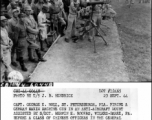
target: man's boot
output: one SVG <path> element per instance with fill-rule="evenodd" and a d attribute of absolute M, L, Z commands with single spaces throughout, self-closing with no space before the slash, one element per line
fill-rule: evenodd
<path fill-rule="evenodd" d="M 15 61 L 14 57 L 15 57 L 13 53 L 11 56 L 11 64 L 15 67 L 19 66 L 18 65 Z"/>
<path fill-rule="evenodd" d="M 38 50 L 37 48 L 36 53 L 38 57 L 38 61 L 45 62 L 47 61 L 43 58 L 39 49 Z"/>
<path fill-rule="evenodd" d="M 62 25 L 61 28 L 61 37 L 65 35 L 64 32 L 64 28 L 65 30 L 66 25 Z"/>
<path fill-rule="evenodd" d="M 22 70 L 25 71 L 27 71 L 27 67 L 26 69 L 23 58 L 21 58 L 23 57 L 19 58 L 19 62 Z"/>
<path fill-rule="evenodd" d="M 47 40 L 48 39 L 45 39 L 45 42 L 48 48 L 52 45 L 50 44 L 49 43 Z"/>
<path fill-rule="evenodd" d="M 44 48 L 44 41 L 40 40 L 41 51 L 46 52 L 46 50 Z"/>
<path fill-rule="evenodd" d="M 29 61 L 36 63 L 38 62 L 33 56 L 33 50 L 30 48 L 28 48 L 28 51 Z"/>

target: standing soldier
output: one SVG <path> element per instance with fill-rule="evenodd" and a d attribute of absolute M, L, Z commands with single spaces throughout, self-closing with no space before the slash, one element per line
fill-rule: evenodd
<path fill-rule="evenodd" d="M 16 39 L 17 36 L 15 35 L 17 35 L 18 31 L 17 28 L 16 30 L 17 26 L 19 19 L 18 21 L 18 16 L 19 12 L 18 9 L 13 9 L 12 12 L 13 17 L 8 21 L 8 31 L 9 35 L 13 42 L 12 53 L 11 52 L 12 65 L 16 67 L 17 65 L 15 58 L 16 46 L 17 37 Z"/>
<path fill-rule="evenodd" d="M 5 73 L 7 73 L 8 76 L 8 73 L 12 71 L 12 69 L 10 65 L 11 65 L 11 50 L 13 43 L 11 39 L 9 38 L 8 33 L 5 27 L 6 27 L 7 19 L 6 20 L 5 16 L 1 16 L 0 19 L 0 29 L 1 33 L 0 36 L 1 52 L 1 56 L 0 58 L 1 62 L 0 60 L 1 64 L 1 80 L 4 80 Z"/>
<path fill-rule="evenodd" d="M 44 14 L 48 12 L 48 8 L 45 4 L 42 8 L 42 9 L 39 14 L 38 17 L 38 24 L 40 31 L 40 40 L 41 50 L 45 52 L 47 51 L 44 49 L 44 45 L 43 44 L 44 42 L 42 41 L 45 41 L 48 47 L 49 45 L 47 41 L 47 24 L 45 23 L 49 22 L 50 22 L 50 21 L 46 19 L 46 14 Z"/>
<path fill-rule="evenodd" d="M 13 13 L 12 13 L 14 9 L 18 9 L 19 13 L 20 11 L 20 9 L 15 1 L 14 0 L 11 4 L 11 8 L 9 9 L 8 13 L 10 17 L 13 17 Z"/>
<path fill-rule="evenodd" d="M 105 9 L 105 13 L 104 13 L 106 17 L 110 18 L 111 19 L 112 17 L 113 21 L 115 17 L 117 13 L 116 13 L 110 4 L 106 4 Z"/>
<path fill-rule="evenodd" d="M 102 11 L 101 7 L 103 7 L 99 4 L 97 5 L 91 7 L 93 7 L 92 10 L 92 18 L 93 22 L 97 25 L 97 28 L 100 32 L 99 28 L 100 30 L 101 21 L 102 19 L 101 14 L 102 16 Z M 95 29 L 92 29 L 90 32 L 89 37 L 89 41 L 93 41 L 92 40 L 96 34 L 97 36 L 98 34 Z M 99 0 L 98 0 L 96 1 L 101 1 Z"/>
<path fill-rule="evenodd" d="M 65 41 L 68 42 L 69 42 L 69 39 L 73 37 L 74 35 L 74 38 L 77 34 L 76 31 L 77 33 L 76 28 L 76 23 L 77 15 L 78 5 L 77 0 L 73 0 L 73 3 L 72 1 L 69 8 L 68 23 L 68 24 L 65 37 Z M 76 42 L 77 38 L 73 41 Z"/>
<path fill-rule="evenodd" d="M 25 54 L 27 47 L 27 34 L 26 27 L 24 21 L 25 14 L 21 13 L 19 15 L 19 21 L 17 26 L 18 30 L 17 39 L 17 47 L 16 45 L 17 49 L 16 47 L 18 61 L 19 61 L 21 68 L 23 71 L 27 71 L 27 67 L 26 69 L 24 62 Z"/>
<path fill-rule="evenodd" d="M 52 17 L 51 17 L 55 22 L 56 20 L 59 21 L 60 26 L 59 30 L 61 31 L 59 31 L 61 34 L 62 37 L 64 35 L 63 31 L 65 27 L 66 24 L 65 19 L 66 19 L 64 10 L 63 9 L 63 2 L 59 0 L 51 0 L 51 4 L 50 9 L 49 11 Z M 64 19 L 63 17 L 64 14 Z"/>
<path fill-rule="evenodd" d="M 44 3 L 44 1 L 42 0 L 38 0 L 38 3 L 32 7 L 33 9 L 34 14 L 33 14 L 36 21 L 37 21 L 37 17 L 39 13 L 42 9 L 42 7 Z"/>
<path fill-rule="evenodd" d="M 33 62 L 37 62 L 37 60 L 34 58 L 33 53 L 35 50 L 38 57 L 38 61 L 39 61 L 45 62 L 46 60 L 42 58 L 42 55 L 41 54 L 39 45 L 37 43 L 37 38 L 39 31 L 38 27 L 36 22 L 31 14 L 32 9 L 31 8 L 30 6 L 26 6 L 25 9 L 26 16 L 24 20 L 25 20 L 25 24 L 27 28 L 27 36 L 28 36 L 27 40 L 29 44 L 28 49 L 29 60 Z"/>

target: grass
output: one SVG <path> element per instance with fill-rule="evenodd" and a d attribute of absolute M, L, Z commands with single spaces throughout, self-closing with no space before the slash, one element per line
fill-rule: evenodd
<path fill-rule="evenodd" d="M 117 10 L 118 15 L 116 19 L 116 23 L 118 23 L 121 25 L 118 25 L 118 29 L 120 37 L 120 40 L 122 44 L 123 54 L 124 56 L 123 61 L 125 62 L 130 78 L 131 81 L 140 81 L 138 82 L 145 81 L 151 81 L 151 8 L 149 4 L 140 4 L 136 3 L 135 5 L 130 8 L 129 8 L 123 4 L 120 4 L 123 6 L 118 6 L 118 4 L 114 5 L 116 12 Z"/>

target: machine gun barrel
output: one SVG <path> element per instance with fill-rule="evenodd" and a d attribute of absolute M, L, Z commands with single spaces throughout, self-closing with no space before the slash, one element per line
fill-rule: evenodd
<path fill-rule="evenodd" d="M 91 0 L 87 1 L 85 0 L 80 0 L 80 6 L 84 7 L 89 6 L 93 5 L 91 6 L 93 6 L 97 4 L 107 4 L 111 1 L 107 0 L 101 0 L 99 1 L 95 0 Z"/>

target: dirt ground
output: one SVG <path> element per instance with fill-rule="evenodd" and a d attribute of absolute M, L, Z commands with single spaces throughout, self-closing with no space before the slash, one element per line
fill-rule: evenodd
<path fill-rule="evenodd" d="M 126 66 L 127 66 L 127 70 L 129 75 L 130 81 L 136 81 L 140 82 L 145 81 L 151 81 L 151 4 L 139 4 L 138 1 L 135 1 L 135 4 L 130 8 L 124 4 L 123 0 L 121 3 L 113 3 L 117 12 L 118 16 L 117 15 L 116 21 L 119 33 L 120 39 L 122 45 L 123 55 L 124 56 L 123 61 L 124 61 Z"/>

